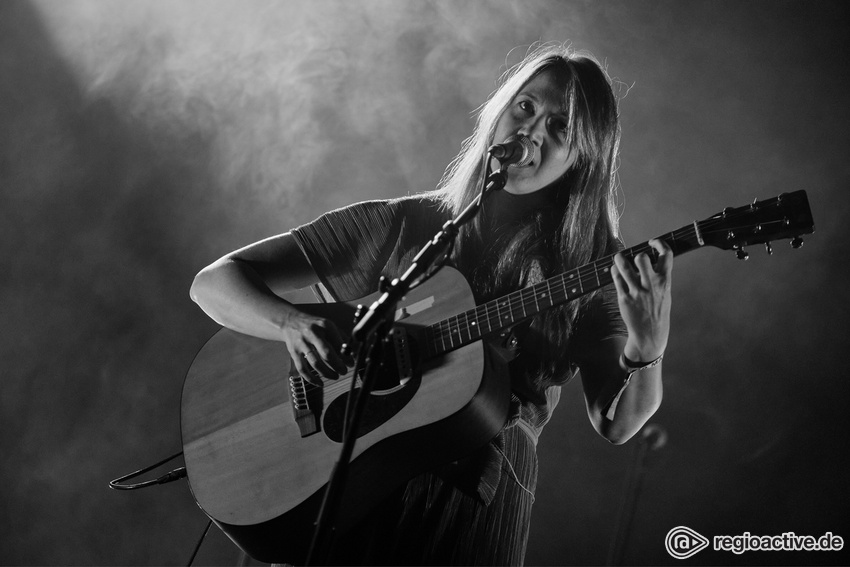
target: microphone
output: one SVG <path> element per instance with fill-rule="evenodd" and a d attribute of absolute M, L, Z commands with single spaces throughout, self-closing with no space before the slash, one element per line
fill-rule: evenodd
<path fill-rule="evenodd" d="M 493 145 L 488 150 L 489 155 L 498 160 L 502 168 L 511 165 L 517 167 L 525 167 L 535 158 L 535 149 L 530 139 L 527 136 L 521 135 L 519 136 L 511 136 L 502 143 Z"/>

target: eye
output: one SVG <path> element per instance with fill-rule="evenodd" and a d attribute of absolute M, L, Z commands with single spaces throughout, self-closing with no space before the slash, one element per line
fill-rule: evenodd
<path fill-rule="evenodd" d="M 566 136 L 568 131 L 568 125 L 566 121 L 560 118 L 553 118 L 550 123 L 550 126 L 553 131 L 562 136 Z"/>
<path fill-rule="evenodd" d="M 518 108 L 526 113 L 533 114 L 534 110 L 534 106 L 531 101 L 527 100 L 522 100 L 517 103 Z"/>

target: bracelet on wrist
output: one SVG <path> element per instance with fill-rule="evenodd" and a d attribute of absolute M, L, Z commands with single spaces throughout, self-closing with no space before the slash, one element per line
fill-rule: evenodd
<path fill-rule="evenodd" d="M 625 355 L 625 353 L 621 353 L 619 360 L 619 366 L 628 374 L 622 386 L 616 395 L 608 403 L 603 410 L 604 417 L 613 421 L 620 398 L 629 384 L 633 374 L 640 371 L 657 366 L 663 360 L 664 352 L 655 359 L 649 362 L 637 362 L 629 360 Z"/>
<path fill-rule="evenodd" d="M 619 364 L 622 369 L 630 375 L 634 373 L 654 367 L 662 362 L 664 356 L 664 352 L 654 360 L 647 362 L 638 362 L 632 361 L 626 357 L 624 353 L 620 354 Z"/>

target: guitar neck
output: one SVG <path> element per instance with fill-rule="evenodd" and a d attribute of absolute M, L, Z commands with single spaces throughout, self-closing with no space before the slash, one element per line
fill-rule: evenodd
<path fill-rule="evenodd" d="M 433 324 L 426 328 L 427 356 L 437 356 L 464 346 L 491 334 L 496 333 L 538 313 L 576 299 L 612 283 L 610 269 L 614 262 L 613 254 L 532 285 Z M 698 222 L 678 230 L 659 236 L 672 250 L 676 256 L 703 246 Z M 631 259 L 644 251 L 655 260 L 658 252 L 645 242 L 622 251 L 624 256 Z"/>

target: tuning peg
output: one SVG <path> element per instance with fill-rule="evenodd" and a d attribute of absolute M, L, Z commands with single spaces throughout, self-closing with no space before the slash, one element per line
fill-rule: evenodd
<path fill-rule="evenodd" d="M 772 255 L 773 251 L 770 241 L 764 243 L 765 247 L 765 249 L 768 255 Z"/>
<path fill-rule="evenodd" d="M 739 260 L 747 260 L 749 257 L 749 255 L 743 247 L 741 247 L 736 250 L 736 255 Z"/>
<path fill-rule="evenodd" d="M 796 236 L 790 243 L 792 248 L 797 249 L 801 248 L 802 247 L 804 242 L 802 237 L 798 236 Z"/>

